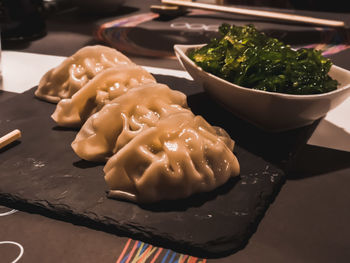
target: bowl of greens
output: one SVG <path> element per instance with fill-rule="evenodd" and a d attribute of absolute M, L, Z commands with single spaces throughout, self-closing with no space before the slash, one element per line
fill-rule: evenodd
<path fill-rule="evenodd" d="M 177 57 L 184 68 L 213 98 L 237 116 L 267 131 L 283 131 L 308 125 L 327 114 L 327 112 L 339 105 L 350 95 L 350 72 L 334 65 L 329 59 L 322 56 L 320 51 L 312 49 L 294 49 L 275 38 L 271 38 L 260 32 L 252 25 L 241 27 L 231 26 L 224 23 L 219 29 L 220 37 L 211 40 L 210 44 L 192 45 L 175 45 L 174 49 Z"/>

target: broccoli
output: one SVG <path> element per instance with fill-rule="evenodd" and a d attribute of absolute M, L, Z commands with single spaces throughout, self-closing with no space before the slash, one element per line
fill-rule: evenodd
<path fill-rule="evenodd" d="M 198 49 L 190 51 L 188 55 L 195 63 L 206 71 L 233 83 L 249 88 L 267 91 L 291 94 L 318 94 L 328 92 L 336 89 L 339 83 L 328 75 L 332 62 L 328 59 L 322 56 L 320 51 L 313 49 L 307 49 L 303 48 L 296 50 L 291 49 L 291 47 L 276 39 L 267 36 L 263 33 L 258 31 L 253 25 L 248 25 L 243 27 L 231 26 L 227 24 L 222 24 L 219 29 L 220 37 L 212 39 L 210 43 Z"/>

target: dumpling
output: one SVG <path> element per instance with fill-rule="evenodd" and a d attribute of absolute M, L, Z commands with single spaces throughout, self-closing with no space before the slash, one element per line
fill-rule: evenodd
<path fill-rule="evenodd" d="M 58 66 L 47 72 L 41 79 L 35 94 L 38 98 L 54 103 L 58 102 L 64 98 L 69 98 L 86 84 L 91 79 L 97 74 L 103 70 L 120 64 L 124 65 L 129 64 L 134 64 L 130 59 L 115 49 L 99 45 L 94 46 L 88 46 L 81 49 L 71 56 L 66 59 Z"/>
<path fill-rule="evenodd" d="M 147 71 L 141 67 L 136 65 L 119 65 L 105 70 L 99 74 L 72 96 L 71 98 L 63 99 L 58 103 L 54 113 L 53 112 L 52 117 L 59 126 L 70 127 L 80 127 L 86 120 L 90 116 L 102 108 L 107 103 L 117 97 L 127 92 L 131 88 L 141 84 L 154 83 L 156 82 L 153 76 Z"/>
<path fill-rule="evenodd" d="M 238 175 L 240 169 L 238 161 L 232 151 L 234 143 L 223 129 L 211 127 L 201 116 L 194 116 L 192 112 L 183 112 L 170 115 L 166 118 L 160 120 L 155 127 L 150 127 L 139 134 L 108 160 L 104 168 L 106 182 L 110 189 L 109 197 L 128 200 L 141 203 L 148 203 L 166 200 L 185 198 L 195 193 L 210 191 L 226 182 L 230 177 Z"/>
<path fill-rule="evenodd" d="M 104 161 L 110 156 L 118 151 L 131 140 L 146 129 L 155 126 L 159 120 L 175 113 L 189 111 L 187 108 L 186 95 L 178 91 L 173 90 L 163 84 L 152 83 L 139 86 L 130 90 L 125 94 L 113 100 L 96 113 L 89 118 L 82 127 L 72 144 L 72 147 L 76 154 L 83 159 L 93 161 Z"/>

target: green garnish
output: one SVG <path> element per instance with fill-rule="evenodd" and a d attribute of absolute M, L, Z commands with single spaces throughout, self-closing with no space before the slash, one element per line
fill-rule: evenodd
<path fill-rule="evenodd" d="M 267 36 L 263 33 L 258 31 L 253 25 L 248 25 L 243 27 L 231 26 L 227 24 L 222 24 L 219 29 L 221 37 L 212 39 L 210 43 L 201 48 L 190 51 L 188 55 L 195 63 L 206 71 L 226 80 L 241 86 L 249 88 L 267 91 L 294 94 L 318 94 L 328 92 L 336 89 L 339 83 L 328 75 L 332 62 L 328 59 L 322 56 L 320 51 L 313 49 L 307 49 L 303 48 L 296 50 L 291 49 L 291 47 L 276 39 Z"/>

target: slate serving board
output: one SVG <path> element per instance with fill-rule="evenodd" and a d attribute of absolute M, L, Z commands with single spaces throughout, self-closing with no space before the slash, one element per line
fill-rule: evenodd
<path fill-rule="evenodd" d="M 35 99 L 33 95 L 35 88 L 11 98 L 0 104 L 0 135 L 18 127 L 22 132 L 22 140 L 0 150 L 0 203 L 12 207 L 49 216 L 109 232 L 127 236 L 156 245 L 173 249 L 185 253 L 202 257 L 216 257 L 230 254 L 244 247 L 253 233 L 268 207 L 280 189 L 285 177 L 281 169 L 271 163 L 269 157 L 263 158 L 266 140 L 260 145 L 262 133 L 237 119 L 217 105 L 190 81 L 175 78 L 171 79 L 161 75 L 156 77 L 160 82 L 168 84 L 172 87 L 178 87 L 187 93 L 190 106 L 196 114 L 201 113 L 215 124 L 221 124 L 234 137 L 242 138 L 243 146 L 237 141 L 235 152 L 241 164 L 241 174 L 239 178 L 233 179 L 213 192 L 195 195 L 187 199 L 142 206 L 131 203 L 106 198 L 106 185 L 103 178 L 103 164 L 84 161 L 75 155 L 70 146 L 78 130 L 64 129 L 57 127 L 50 117 L 56 105 Z M 242 134 L 257 135 L 251 140 L 243 140 Z M 273 143 L 265 153 L 273 151 Z"/>

